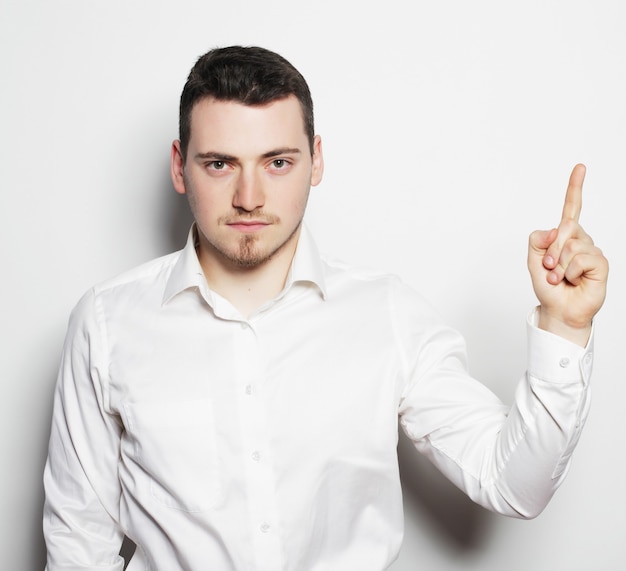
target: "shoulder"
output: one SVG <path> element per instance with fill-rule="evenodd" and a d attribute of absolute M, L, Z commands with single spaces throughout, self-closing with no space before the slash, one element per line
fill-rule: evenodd
<path fill-rule="evenodd" d="M 335 308 L 340 307 L 338 314 L 358 324 L 363 329 L 374 328 L 379 336 L 394 340 L 394 346 L 398 347 L 405 364 L 419 358 L 421 354 L 428 355 L 448 350 L 463 354 L 464 341 L 457 331 L 447 325 L 440 314 L 429 301 L 410 284 L 394 273 L 381 272 L 371 268 L 357 266 L 322 256 L 326 271 L 329 304 Z"/>
<path fill-rule="evenodd" d="M 414 287 L 407 283 L 397 274 L 382 271 L 369 267 L 352 264 L 324 255 L 321 256 L 325 269 L 327 283 L 330 296 L 343 294 L 355 298 L 361 297 L 362 301 L 378 301 L 394 312 L 408 313 L 415 312 L 421 315 L 434 313 L 432 306 Z"/>
<path fill-rule="evenodd" d="M 331 285 L 335 287 L 343 286 L 349 288 L 374 290 L 378 289 L 387 291 L 396 289 L 410 291 L 415 295 L 420 295 L 403 282 L 401 278 L 396 274 L 381 271 L 371 267 L 361 265 L 357 265 L 326 255 L 320 255 L 323 264 L 326 278 Z"/>
<path fill-rule="evenodd" d="M 178 251 L 151 260 L 121 273 L 94 286 L 93 288 L 94 295 L 99 296 L 111 291 L 127 288 L 132 289 L 139 287 L 155 287 L 160 283 L 166 281 L 170 274 L 171 270 L 178 260 L 182 251 Z"/>
<path fill-rule="evenodd" d="M 154 259 L 122 272 L 115 276 L 96 284 L 84 293 L 72 310 L 70 322 L 82 321 L 97 318 L 97 314 L 102 311 L 104 306 L 109 306 L 113 303 L 118 306 L 128 306 L 149 298 L 161 299 L 166 284 L 172 270 L 180 256 L 181 250 L 173 253 Z"/>
<path fill-rule="evenodd" d="M 326 255 L 320 255 L 323 264 L 326 277 L 332 285 L 344 284 L 349 287 L 386 287 L 393 283 L 400 282 L 399 277 L 393 274 L 384 272 L 370 267 L 356 265 L 337 258 Z"/>

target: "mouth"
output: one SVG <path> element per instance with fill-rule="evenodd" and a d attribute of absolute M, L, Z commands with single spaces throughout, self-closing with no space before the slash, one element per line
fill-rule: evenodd
<path fill-rule="evenodd" d="M 227 223 L 226 225 L 230 228 L 243 233 L 249 233 L 256 232 L 265 228 L 271 224 L 269 222 L 258 220 L 235 220 Z"/>

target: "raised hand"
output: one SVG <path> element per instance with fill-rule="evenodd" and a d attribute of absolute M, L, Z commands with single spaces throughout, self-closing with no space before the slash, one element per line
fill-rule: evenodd
<path fill-rule="evenodd" d="M 582 188 L 586 170 L 584 165 L 579 164 L 574 167 L 569 180 L 561 222 L 557 228 L 547 231 L 535 231 L 529 237 L 528 265 L 535 293 L 541 305 L 539 321 L 539 327 L 564 337 L 583 346 L 587 343 L 593 318 L 605 301 L 608 263 L 600 249 L 595 246 L 593 240 L 582 228 L 578 222 L 582 206 Z"/>

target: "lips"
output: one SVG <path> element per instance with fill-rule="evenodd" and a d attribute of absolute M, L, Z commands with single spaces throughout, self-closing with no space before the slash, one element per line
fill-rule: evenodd
<path fill-rule="evenodd" d="M 270 222 L 258 220 L 236 220 L 232 221 L 228 221 L 226 225 L 231 228 L 237 230 L 241 232 L 253 232 L 261 230 L 265 228 L 271 224 Z"/>

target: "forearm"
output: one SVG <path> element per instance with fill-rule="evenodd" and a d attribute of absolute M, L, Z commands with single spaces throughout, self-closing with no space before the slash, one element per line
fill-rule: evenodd
<path fill-rule="evenodd" d="M 518 386 L 514 403 L 498 435 L 491 456 L 483 460 L 478 479 L 467 478 L 468 494 L 481 504 L 505 514 L 527 518 L 535 517 L 543 510 L 567 473 L 573 451 L 579 439 L 589 409 L 590 399 L 589 383 L 592 360 L 591 345 L 586 350 L 529 325 L 529 343 L 528 370 Z"/>

